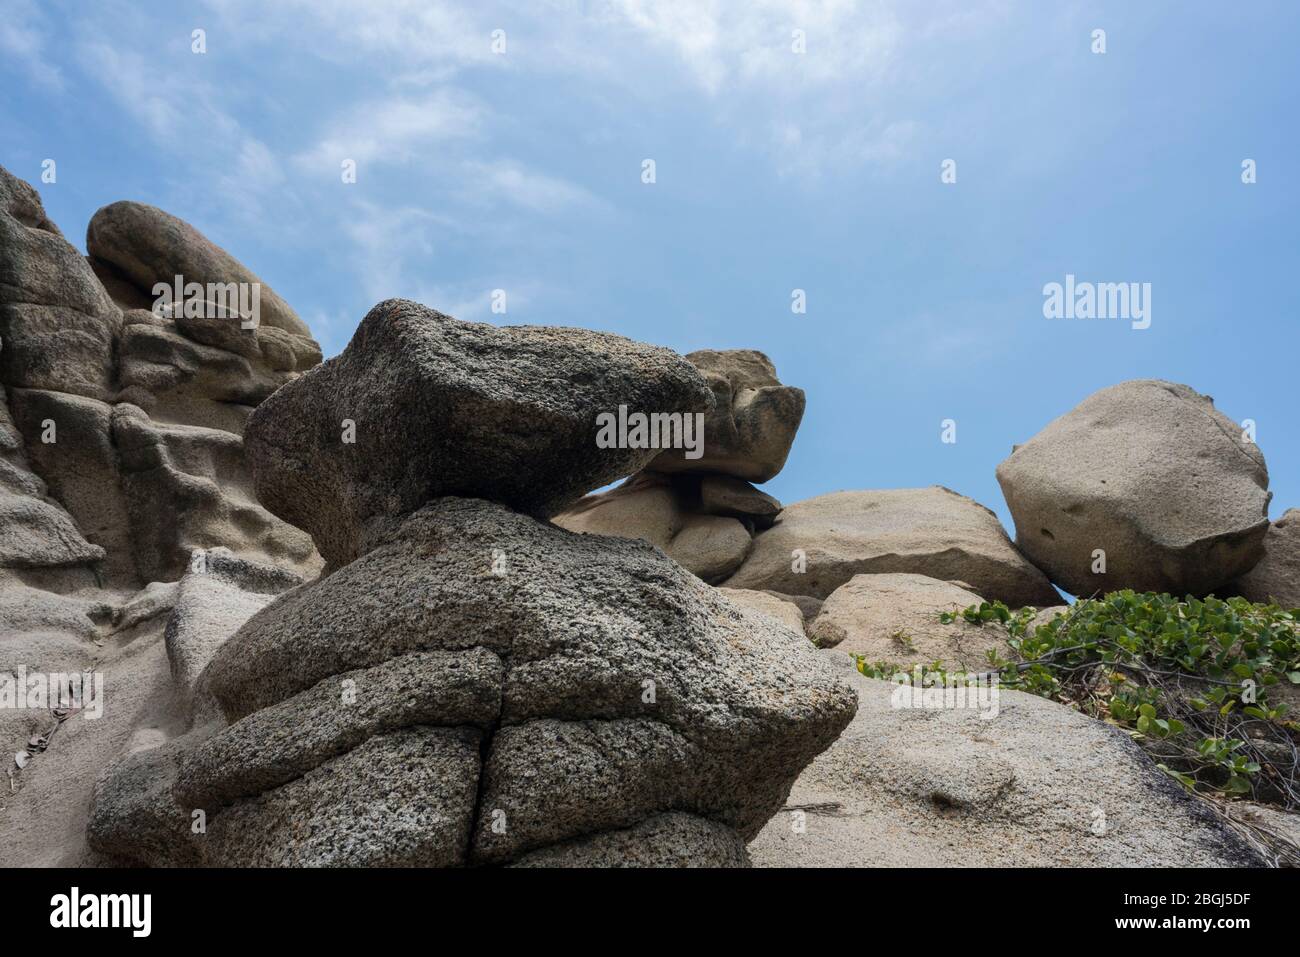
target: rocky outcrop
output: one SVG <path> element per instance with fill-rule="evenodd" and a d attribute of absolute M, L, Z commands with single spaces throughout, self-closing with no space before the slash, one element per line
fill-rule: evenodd
<path fill-rule="evenodd" d="M 764 483 L 781 472 L 805 410 L 804 390 L 784 385 L 777 379 L 775 368 L 767 356 L 755 350 L 700 350 L 685 357 L 703 373 L 716 400 L 712 411 L 706 420 L 702 457 L 688 458 L 682 449 L 668 449 L 655 458 L 650 468 L 663 472 L 697 472 L 730 475 L 749 482 Z"/>
<path fill-rule="evenodd" d="M 977 672 L 988 669 L 988 651 L 996 651 L 1005 659 L 1011 652 L 997 630 L 971 624 L 960 618 L 948 624 L 939 620 L 943 612 L 959 612 L 983 599 L 958 583 L 941 581 L 920 575 L 895 573 L 857 575 L 831 593 L 807 631 L 816 645 L 863 657 L 872 665 L 883 663 L 907 668 L 939 662 L 948 670 Z"/>
<path fill-rule="evenodd" d="M 1238 595 L 1252 602 L 1275 603 L 1286 609 L 1300 608 L 1300 509 L 1290 509 L 1270 526 L 1264 540 L 1264 555 L 1248 572 L 1221 589 L 1222 594 L 1228 596 Z"/>
<path fill-rule="evenodd" d="M 1061 599 L 1044 576 L 1015 549 L 993 513 L 976 502 L 940 486 L 921 489 L 835 492 L 786 506 L 777 525 L 757 535 L 752 549 L 740 569 L 724 583 L 727 587 L 757 589 L 825 598 L 857 574 L 896 572 L 917 574 L 945 581 L 964 581 L 985 598 L 1001 600 L 1014 607 L 1058 604 Z"/>
<path fill-rule="evenodd" d="M 1259 447 L 1243 438 L 1242 429 L 1213 407 L 1213 400 L 1185 386 L 1156 380 L 1133 380 L 1099 391 L 1042 430 L 999 465 L 996 473 L 1016 525 L 1018 547 L 1062 589 L 1081 596 L 1124 588 L 1204 596 L 1251 569 L 1262 557 L 1269 499 L 1267 469 Z"/>
<path fill-rule="evenodd" d="M 865 678 L 852 670 L 847 656 L 834 649 L 819 653 L 839 662 L 859 693 L 859 711 L 846 732 L 799 777 L 787 801 L 788 810 L 775 816 L 749 848 L 755 865 L 769 867 L 829 866 L 852 867 L 1213 867 L 1262 866 L 1263 860 L 1208 808 L 1161 771 L 1124 732 L 1045 698 L 1001 690 L 996 709 L 895 707 L 895 685 Z"/>
<path fill-rule="evenodd" d="M 170 791 L 183 808 L 205 808 L 216 840 L 196 843 L 206 863 L 504 863 L 550 845 L 634 827 L 657 815 L 680 809 L 751 838 L 780 804 L 793 776 L 839 732 L 853 712 L 853 696 L 827 672 L 800 634 L 732 604 L 644 543 L 571 533 L 481 500 L 446 498 L 418 510 L 368 553 L 328 577 L 285 594 L 254 615 L 217 653 L 203 678 L 230 724 L 180 757 Z M 420 748 L 434 775 L 389 780 L 386 801 L 359 823 L 351 811 L 366 793 L 353 779 L 411 759 L 410 748 Z M 320 846 L 292 841 L 305 818 L 294 807 L 308 807 Z M 132 780 L 127 776 L 106 781 L 100 800 L 115 806 L 130 800 L 114 793 Z M 121 835 L 92 826 L 92 843 L 102 848 L 122 847 Z"/>
<path fill-rule="evenodd" d="M 597 441 L 600 417 L 622 407 L 645 414 L 679 415 L 706 411 L 712 399 L 700 375 L 675 353 L 608 334 L 558 327 L 502 327 L 462 322 L 410 301 L 389 300 L 369 311 L 345 351 L 276 393 L 251 419 L 246 436 L 259 499 L 284 520 L 309 531 L 330 565 L 340 567 L 366 551 L 366 541 L 431 500 L 444 495 L 477 495 L 543 518 L 556 514 L 589 490 L 637 470 L 655 456 L 655 449 L 601 446 Z"/>
<path fill-rule="evenodd" d="M 344 355 L 278 392 L 248 423 L 259 488 L 272 498 L 306 475 L 299 499 L 316 503 L 311 527 L 336 567 L 327 576 L 285 592 L 254 612 L 191 684 L 218 715 L 167 753 L 134 755 L 99 784 L 89 831 L 92 846 L 116 858 L 157 864 L 192 861 L 218 865 L 446 865 L 595 861 L 744 863 L 743 842 L 758 833 L 801 768 L 839 733 L 854 712 L 853 694 L 820 663 L 804 636 L 771 616 L 744 611 L 643 541 L 569 532 L 543 520 L 548 508 L 646 453 L 598 446 L 596 413 L 624 402 L 686 412 L 709 397 L 693 370 L 669 352 L 575 330 L 490 330 L 396 301 L 373 309 Z M 325 444 L 343 408 L 357 408 L 359 432 L 385 430 L 354 461 Z M 511 500 L 514 504 L 434 494 L 453 480 Z M 178 826 L 201 808 L 209 824 L 203 837 Z M 172 622 L 181 621 L 192 579 L 186 577 Z M 479 429 L 516 436 L 492 447 Z M 126 828 L 151 831 L 132 851 Z"/>
<path fill-rule="evenodd" d="M 80 255 L 47 217 L 35 189 L 0 168 L 0 536 L 0 672 L 80 672 L 91 666 L 113 668 L 106 681 L 115 689 L 103 741 L 124 742 L 133 730 L 119 725 L 168 702 L 163 632 L 193 549 L 230 549 L 231 557 L 280 565 L 295 581 L 315 575 L 323 564 L 308 536 L 267 512 L 255 499 L 241 436 L 245 419 L 260 400 L 319 360 L 319 349 L 299 320 L 242 330 L 238 316 L 155 310 L 150 289 L 119 270 L 117 243 L 136 251 L 155 244 L 151 267 L 170 281 L 196 263 L 206 269 L 203 281 L 241 282 L 252 274 L 175 218 L 154 210 L 171 231 L 207 245 L 204 251 L 169 250 L 171 240 L 148 235 L 152 220 L 135 220 L 125 229 L 95 230 L 91 260 Z M 45 748 L 76 750 L 82 763 L 67 772 L 88 784 L 115 750 L 67 744 L 93 736 L 74 714 L 51 743 L 50 711 L 37 707 L 0 714 L 0 742 L 9 756 L 21 752 L 9 789 L 15 806 L 24 802 L 25 780 L 36 773 L 33 802 L 86 804 L 39 769 L 62 760 Z M 274 317 L 293 313 L 265 287 L 262 303 Z M 15 810 L 33 833 L 41 830 L 38 810 Z M 206 630 L 207 640 L 218 644 L 232 634 L 234 625 Z M 180 605 L 195 604 L 189 586 Z"/>
<path fill-rule="evenodd" d="M 57 390 L 100 399 L 110 399 L 115 389 L 114 346 L 122 315 L 88 265 L 46 215 L 38 195 L 32 187 L 0 167 L 0 343 L 0 381 L 6 386 Z"/>

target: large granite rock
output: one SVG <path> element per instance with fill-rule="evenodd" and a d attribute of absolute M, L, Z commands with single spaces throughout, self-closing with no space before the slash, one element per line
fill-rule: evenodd
<path fill-rule="evenodd" d="M 769 616 L 746 612 L 642 542 L 574 534 L 481 500 L 445 498 L 426 505 L 375 542 L 373 550 L 328 576 L 282 595 L 253 616 L 216 654 L 202 678 L 230 724 L 158 766 L 185 815 L 151 811 L 156 828 L 175 828 L 194 807 L 206 809 L 211 840 L 172 834 L 210 863 L 385 864 L 509 863 L 544 848 L 590 860 L 630 855 L 645 861 L 652 850 L 622 834 L 678 811 L 712 824 L 672 828 L 673 834 L 695 833 L 704 860 L 726 860 L 775 813 L 798 771 L 833 740 L 853 714 L 854 696 L 822 663 L 804 637 Z M 144 864 L 165 861 L 156 832 L 146 836 L 132 856 L 116 821 L 141 819 L 112 809 L 138 807 L 157 782 L 128 765 L 99 785 L 91 844 Z M 384 770 L 413 760 L 411 748 L 427 748 L 429 773 L 389 776 L 377 814 L 358 814 Z M 660 850 L 656 861 L 669 864 L 683 855 Z"/>
<path fill-rule="evenodd" d="M 833 492 L 784 507 L 777 525 L 758 534 L 744 565 L 724 583 L 727 587 L 766 590 L 825 598 L 856 574 L 902 572 L 965 582 L 986 599 L 1000 599 L 1012 607 L 1054 605 L 1061 599 L 1044 576 L 1014 548 L 993 512 L 973 500 L 938 485 L 931 488 Z"/>
<path fill-rule="evenodd" d="M 121 201 L 102 208 L 92 217 L 87 230 L 86 245 L 89 256 L 94 260 L 109 264 L 138 289 L 151 295 L 155 283 L 172 284 L 178 274 L 187 283 L 239 283 L 260 285 L 260 323 L 309 339 L 310 330 L 285 301 L 245 266 L 190 225 L 158 208 L 137 202 Z"/>
<path fill-rule="evenodd" d="M 1290 509 L 1271 525 L 1264 539 L 1264 555 L 1249 571 L 1220 590 L 1223 595 L 1239 595 L 1253 602 L 1274 603 L 1288 609 L 1300 608 L 1300 509 Z"/>
<path fill-rule="evenodd" d="M 982 598 L 957 583 L 941 581 L 916 574 L 859 574 L 830 594 L 808 630 L 809 637 L 820 646 L 864 657 L 871 664 L 885 663 L 906 668 L 940 662 L 948 669 L 976 672 L 988 669 L 988 651 L 996 651 L 1004 658 L 1011 654 L 998 629 L 977 627 L 961 618 L 945 625 L 939 615 L 980 604 Z"/>
<path fill-rule="evenodd" d="M 857 675 L 845 654 L 833 649 L 819 653 L 839 662 L 860 696 L 858 713 L 846 732 L 799 777 L 786 803 L 789 810 L 775 816 L 748 848 L 756 866 L 772 867 L 1121 867 L 1126 868 L 1263 866 L 1263 859 L 1202 803 L 1161 771 L 1125 732 L 1046 699 L 1013 691 L 1000 691 L 996 708 L 902 708 L 895 706 L 895 685 Z"/>
<path fill-rule="evenodd" d="M 655 449 L 598 447 L 598 417 L 626 406 L 629 412 L 675 414 L 707 411 L 712 398 L 699 372 L 673 352 L 608 334 L 558 327 L 500 327 L 459 321 L 408 300 L 389 300 L 370 310 L 344 352 L 279 390 L 252 415 L 245 434 L 259 498 L 277 515 L 309 532 L 331 566 L 342 566 L 366 550 L 365 540 L 439 495 L 462 494 L 487 498 L 540 517 L 553 516 L 588 491 L 636 471 L 657 453 Z"/>
<path fill-rule="evenodd" d="M 1242 438 L 1242 429 L 1214 408 L 1212 400 L 1183 385 L 1155 380 L 1133 380 L 1099 391 L 1042 430 L 998 466 L 997 476 L 1016 524 L 1018 547 L 1065 591 L 1082 596 L 1124 588 L 1196 595 L 1209 594 L 1254 566 L 1262 557 L 1269 499 L 1267 467 L 1258 446 Z M 1094 571 L 1100 551 L 1105 553 L 1105 574 Z"/>
<path fill-rule="evenodd" d="M 652 469 L 664 472 L 688 471 L 731 475 L 750 482 L 763 483 L 781 472 L 805 410 L 804 390 L 780 384 L 770 358 L 756 350 L 700 350 L 685 357 L 703 373 L 715 397 L 715 406 L 706 420 L 702 457 L 691 459 L 680 449 L 664 451 L 653 460 Z"/>

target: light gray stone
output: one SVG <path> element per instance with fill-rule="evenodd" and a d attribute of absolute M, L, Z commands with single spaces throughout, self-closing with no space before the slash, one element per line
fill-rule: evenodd
<path fill-rule="evenodd" d="M 1241 427 L 1215 409 L 1212 400 L 1184 385 L 1155 380 L 1134 380 L 1101 390 L 1047 426 L 1000 464 L 996 473 L 1016 525 L 1018 547 L 1063 589 L 1081 597 L 1124 588 L 1195 595 L 1207 595 L 1253 567 L 1262 557 L 1269 499 L 1267 467 L 1258 446 L 1243 439 Z M 1098 549 L 1105 552 L 1105 574 L 1094 573 Z"/>
<path fill-rule="evenodd" d="M 748 849 L 756 867 L 1222 867 L 1261 866 L 1264 861 L 1211 811 L 1160 770 L 1124 732 L 1046 699 L 1011 691 L 1000 691 L 996 718 L 986 718 L 989 710 L 894 708 L 894 685 L 865 678 L 851 669 L 847 655 L 834 649 L 820 653 L 842 661 L 845 674 L 858 690 L 860 705 L 855 719 L 841 737 L 800 776 L 781 813 L 775 815 Z M 793 828 L 793 811 L 802 812 L 802 831 Z"/>
<path fill-rule="evenodd" d="M 1017 552 L 993 512 L 971 499 L 938 485 L 926 488 L 835 492 L 786 506 L 775 526 L 758 534 L 743 566 L 724 584 L 728 587 L 768 590 L 824 598 L 857 574 L 894 572 L 914 573 L 942 580 L 963 580 L 989 600 L 998 599 L 1012 606 L 1057 604 L 1061 600 L 1044 575 Z M 803 572 L 797 558 L 804 556 Z"/>

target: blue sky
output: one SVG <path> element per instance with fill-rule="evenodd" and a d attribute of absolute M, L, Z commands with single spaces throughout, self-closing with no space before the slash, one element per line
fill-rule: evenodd
<path fill-rule="evenodd" d="M 944 484 L 984 502 L 1009 521 L 993 470 L 1012 448 L 1093 391 L 1132 377 L 1171 378 L 1210 394 L 1233 420 L 1255 419 L 1275 494 L 1271 515 L 1300 504 L 1300 454 L 1295 435 L 1300 131 L 1300 4 L 1193 2 L 697 2 L 443 3 L 436 0 L 207 0 L 203 2 L 0 0 L 0 163 L 39 187 L 50 215 L 80 247 L 92 211 L 119 198 L 146 201 L 183 217 L 233 252 L 294 305 L 332 356 L 375 301 L 405 295 L 465 319 L 589 326 L 688 351 L 699 348 L 761 348 L 809 400 L 787 469 L 766 487 L 786 503 L 831 490 Z M 1152 324 L 1045 320 L 1042 287 L 1070 273 L 1095 282 L 1151 282 Z M 506 290 L 508 314 L 490 315 L 491 291 Z M 45 158 L 57 161 L 57 183 L 38 182 Z M 807 314 L 791 313 L 792 289 L 806 290 Z M 340 162 L 357 160 L 357 183 L 342 183 Z M 957 443 L 939 441 L 945 418 L 957 420 Z M 1245 158 L 1257 161 L 1257 184 L 1240 182 Z M 957 183 L 939 181 L 943 160 L 956 160 Z M 1092 30 L 1106 30 L 1106 53 L 1092 53 Z M 205 30 L 207 53 L 192 53 L 192 30 Z M 644 159 L 656 161 L 656 183 L 641 182 Z M 492 31 L 505 30 L 505 53 L 492 51 Z M 793 30 L 803 30 L 806 53 L 792 52 Z"/>

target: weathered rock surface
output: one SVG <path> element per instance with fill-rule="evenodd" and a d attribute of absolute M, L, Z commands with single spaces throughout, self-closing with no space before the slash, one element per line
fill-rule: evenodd
<path fill-rule="evenodd" d="M 206 863 L 508 863 L 540 849 L 584 841 L 557 854 L 654 857 L 666 865 L 682 855 L 670 850 L 630 849 L 619 833 L 676 811 L 713 823 L 694 837 L 704 859 L 724 860 L 756 832 L 781 803 L 791 780 L 847 724 L 854 707 L 852 693 L 829 673 L 803 635 L 733 604 L 643 542 L 571 533 L 481 500 L 443 498 L 420 509 L 358 559 L 328 576 L 284 594 L 257 613 L 217 653 L 202 678 L 231 724 L 179 756 L 170 791 L 181 804 L 205 806 L 213 839 L 200 847 Z M 420 817 L 410 832 L 372 826 L 358 812 L 371 787 L 349 785 L 362 769 L 390 762 L 388 741 L 419 732 L 404 748 L 428 747 L 436 781 L 389 777 L 383 815 Z M 122 852 L 116 814 L 96 815 L 92 845 Z M 138 805 L 111 777 L 100 786 L 98 799 L 115 808 Z M 151 790 L 127 773 L 121 787 Z M 305 827 L 315 838 L 307 843 L 290 839 Z M 402 749 L 391 761 L 411 760 Z"/>
<path fill-rule="evenodd" d="M 511 866 L 558 868 L 740 868 L 751 866 L 743 839 L 733 830 L 715 822 L 683 813 L 673 812 L 649 818 L 631 828 L 606 832 L 531 852 L 518 860 Z"/>
<path fill-rule="evenodd" d="M 304 579 L 285 568 L 239 559 L 227 549 L 219 547 L 207 550 L 198 549 L 191 555 L 188 573 L 174 586 L 176 590 L 164 635 L 168 659 L 176 690 L 196 724 L 217 716 L 217 708 L 200 684 L 201 674 L 221 646 L 254 614 L 279 594 L 301 584 Z"/>
<path fill-rule="evenodd" d="M 724 477 L 670 476 L 662 473 L 640 472 L 615 489 L 587 496 L 552 520 L 556 525 L 576 532 L 636 538 L 657 545 L 671 558 L 707 582 L 723 580 L 740 566 L 749 550 L 753 528 L 760 521 L 769 525 L 781 508 L 778 501 L 739 480 Z M 728 496 L 702 496 L 703 487 L 712 479 L 725 479 Z"/>
<path fill-rule="evenodd" d="M 0 343 L 0 384 L 33 388 L 53 388 L 103 399 L 112 394 L 114 341 L 122 316 L 94 275 L 92 269 L 45 214 L 38 194 L 31 186 L 0 167 Z"/>
<path fill-rule="evenodd" d="M 598 417 L 623 405 L 631 410 L 667 414 L 706 411 L 712 398 L 699 372 L 673 352 L 608 334 L 560 327 L 500 327 L 459 321 L 413 302 L 389 299 L 370 310 L 344 352 L 281 389 L 251 417 L 245 435 L 260 500 L 287 522 L 308 530 L 331 567 L 342 566 L 364 552 L 366 540 L 439 495 L 466 494 L 497 501 L 538 517 L 553 516 L 586 492 L 639 469 L 655 455 L 655 449 L 601 448 L 597 446 Z"/>
<path fill-rule="evenodd" d="M 1001 690 L 996 718 L 979 709 L 913 709 L 892 707 L 893 685 L 857 675 L 846 656 L 834 649 L 820 653 L 838 659 L 860 696 L 858 715 L 843 735 L 800 776 L 787 801 L 788 808 L 805 808 L 802 833 L 795 830 L 791 813 L 777 814 L 748 848 L 756 866 L 988 867 L 993 866 L 1207 867 L 1260 866 L 1263 861 L 1214 814 L 1163 773 L 1122 731 L 1043 698 Z"/>
<path fill-rule="evenodd" d="M 730 601 L 759 612 L 773 616 L 798 633 L 805 633 L 805 621 L 803 613 L 795 603 L 772 593 L 730 588 L 719 588 L 720 592 Z"/>
<path fill-rule="evenodd" d="M 26 759 L 12 768 L 0 810 L 5 863 L 80 862 L 90 786 L 105 763 L 139 738 L 151 746 L 168 737 L 176 686 L 170 679 L 163 635 L 191 549 L 227 546 L 241 558 L 287 565 L 279 574 L 314 573 L 323 565 L 308 536 L 271 515 L 256 501 L 239 434 L 254 405 L 320 359 L 319 348 L 300 324 L 291 332 L 268 323 L 246 332 L 231 317 L 206 319 L 181 309 L 174 317 L 152 312 L 153 296 L 108 261 L 80 256 L 46 215 L 36 190 L 0 168 L 0 614 L 0 671 L 33 673 L 103 671 L 110 696 L 102 722 L 74 713 L 58 723 L 44 707 L 0 709 L 0 752 L 11 756 L 37 739 Z M 216 261 L 209 250 L 158 265 L 170 280 L 193 262 Z M 137 250 L 153 241 L 140 220 L 123 240 Z M 204 278 L 238 280 L 252 275 L 237 264 L 234 273 Z M 221 599 L 228 614 L 242 592 Z M 280 315 L 273 292 L 261 302 Z M 182 686 L 193 677 L 180 668 Z"/>
<path fill-rule="evenodd" d="M 786 506 L 774 528 L 759 533 L 743 566 L 724 584 L 728 587 L 767 590 L 825 598 L 856 574 L 901 572 L 966 582 L 987 599 L 999 599 L 1011 606 L 1058 604 L 1061 599 L 1044 576 L 1015 549 L 993 513 L 975 501 L 938 485 L 930 488 L 835 492 Z"/>
<path fill-rule="evenodd" d="M 1269 499 L 1267 469 L 1259 447 L 1243 439 L 1241 428 L 1213 407 L 1213 400 L 1183 385 L 1155 380 L 1134 380 L 1101 390 L 1047 426 L 1000 464 L 996 473 L 1015 522 L 1019 548 L 1065 590 L 1081 596 L 1124 588 L 1196 595 L 1207 595 L 1253 567 L 1262 557 Z M 1093 572 L 1097 549 L 1105 552 L 1105 574 Z"/>
<path fill-rule="evenodd" d="M 86 541 L 70 515 L 47 495 L 48 489 L 44 481 L 33 472 L 24 450 L 23 436 L 11 418 L 3 390 L 0 390 L 0 568 L 57 568 L 95 563 L 104 557 L 104 550 Z"/>
<path fill-rule="evenodd" d="M 703 455 L 696 459 L 687 459 L 683 450 L 666 450 L 656 457 L 651 467 L 662 472 L 701 472 L 731 475 L 750 482 L 765 482 L 778 474 L 784 465 L 804 412 L 805 400 L 803 389 L 781 385 L 769 357 L 754 350 L 700 350 L 685 357 L 705 375 L 715 399 L 714 408 L 706 419 Z"/>
<path fill-rule="evenodd" d="M 982 601 L 980 596 L 956 584 L 913 574 L 859 574 L 833 592 L 826 600 L 807 633 L 818 646 L 865 657 L 871 664 L 884 663 L 906 667 L 942 662 L 948 670 L 981 671 L 988 669 L 987 652 L 995 649 L 1003 658 L 1011 654 L 998 629 L 977 627 L 960 618 L 947 625 L 938 620 L 942 612 L 956 612 Z"/>
<path fill-rule="evenodd" d="M 149 294 L 157 282 L 172 284 L 178 274 L 187 282 L 260 284 L 260 319 L 262 323 L 310 339 L 310 330 L 289 305 L 245 266 L 190 225 L 158 208 L 137 202 L 121 201 L 99 209 L 89 223 L 86 240 L 87 251 L 91 258 L 110 265 L 139 290 Z"/>
<path fill-rule="evenodd" d="M 254 496 L 241 438 L 223 430 L 155 422 L 140 409 L 122 402 L 112 412 L 112 432 L 138 567 L 148 580 L 173 580 L 183 574 L 193 550 L 209 547 L 228 547 L 236 556 L 275 563 L 302 575 L 315 576 L 322 564 L 308 535 L 266 511 Z"/>
<path fill-rule="evenodd" d="M 1287 609 L 1300 608 L 1300 509 L 1290 509 L 1271 525 L 1264 539 L 1264 557 L 1246 573 L 1222 589 L 1224 595 L 1239 595 L 1253 602 L 1274 602 Z"/>

